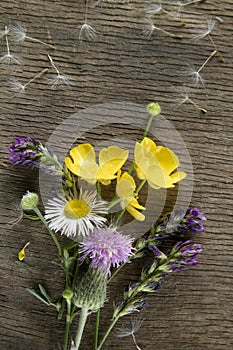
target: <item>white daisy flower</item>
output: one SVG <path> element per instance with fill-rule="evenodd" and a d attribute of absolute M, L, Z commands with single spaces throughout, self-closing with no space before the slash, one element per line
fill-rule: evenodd
<path fill-rule="evenodd" d="M 105 201 L 101 200 L 97 200 L 96 195 L 98 194 L 95 192 L 91 193 L 87 191 L 83 192 L 83 194 L 81 189 L 79 195 L 76 197 L 71 197 L 67 199 L 60 195 L 58 197 L 48 201 L 48 203 L 45 209 L 45 218 L 48 222 L 50 228 L 56 232 L 60 231 L 63 236 L 63 234 L 68 237 L 75 238 L 79 236 L 83 237 L 86 236 L 96 228 L 101 227 L 106 222 L 106 218 L 102 217 L 101 214 L 107 214 L 107 206 Z"/>

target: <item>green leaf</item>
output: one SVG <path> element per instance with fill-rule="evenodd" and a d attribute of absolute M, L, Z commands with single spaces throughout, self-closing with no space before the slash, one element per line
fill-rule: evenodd
<path fill-rule="evenodd" d="M 34 269 L 30 266 L 24 262 L 22 261 L 18 261 L 18 260 L 14 262 L 15 265 L 31 271 L 34 271 Z"/>
<path fill-rule="evenodd" d="M 64 249 L 69 250 L 74 248 L 80 244 L 77 242 L 71 242 L 71 243 L 67 245 Z"/>
<path fill-rule="evenodd" d="M 29 215 L 24 213 L 24 217 L 34 221 L 36 221 L 40 220 L 38 217 L 33 215 Z"/>
<path fill-rule="evenodd" d="M 39 288 L 41 293 L 50 304 L 51 304 L 51 300 L 44 287 L 40 284 L 39 283 Z"/>
<path fill-rule="evenodd" d="M 30 288 L 25 289 L 31 294 L 37 298 L 41 301 L 48 306 L 50 306 L 50 303 L 41 296 L 41 294 L 35 290 Z"/>

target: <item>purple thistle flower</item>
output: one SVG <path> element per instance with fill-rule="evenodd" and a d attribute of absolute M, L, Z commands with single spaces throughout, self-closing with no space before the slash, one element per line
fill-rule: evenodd
<path fill-rule="evenodd" d="M 82 256 L 80 261 L 84 261 L 88 256 L 91 260 L 90 267 L 101 271 L 108 276 L 112 275 L 110 271 L 111 266 L 118 267 L 122 263 L 128 262 L 128 258 L 132 255 L 132 247 L 133 239 L 128 236 L 123 235 L 117 232 L 115 228 L 107 228 L 95 229 L 89 236 L 85 237 L 81 243 L 80 242 Z"/>
<path fill-rule="evenodd" d="M 189 240 L 185 242 L 178 242 L 173 248 L 170 254 L 170 260 L 167 265 L 167 266 L 171 271 L 172 272 L 177 272 L 186 268 L 189 266 L 194 266 L 197 264 L 197 260 L 199 255 L 202 251 L 201 245 L 195 243 L 190 240 Z"/>
<path fill-rule="evenodd" d="M 36 139 L 29 137 L 23 137 L 17 136 L 12 144 L 8 149 L 8 150 L 10 154 L 9 160 L 15 165 L 28 165 L 33 166 L 37 165 L 38 161 L 38 157 L 41 155 L 40 150 L 40 142 Z"/>

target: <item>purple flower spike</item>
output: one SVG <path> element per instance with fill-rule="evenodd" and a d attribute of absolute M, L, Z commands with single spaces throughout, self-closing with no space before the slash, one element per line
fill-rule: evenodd
<path fill-rule="evenodd" d="M 170 236 L 176 236 L 183 235 L 189 233 L 195 234 L 203 232 L 204 228 L 203 223 L 207 220 L 203 212 L 197 208 L 189 208 L 185 210 L 177 210 L 164 216 L 156 225 L 154 228 L 154 231 L 150 239 L 161 242 L 166 238 Z"/>
<path fill-rule="evenodd" d="M 189 266 L 193 266 L 197 264 L 197 260 L 199 255 L 202 251 L 202 248 L 200 244 L 195 243 L 190 240 L 189 240 L 185 242 L 179 242 L 175 245 L 170 254 L 170 262 L 168 263 L 168 267 L 171 271 L 172 272 L 176 272 L 184 269 L 188 267 Z"/>
<path fill-rule="evenodd" d="M 39 155 L 40 157 L 40 142 L 36 139 L 29 137 L 23 137 L 17 136 L 15 140 L 12 145 L 8 148 L 8 150 L 10 154 L 9 160 L 15 165 L 26 165 L 35 166 L 37 163 L 37 159 Z"/>
<path fill-rule="evenodd" d="M 88 256 L 91 260 L 90 268 L 96 269 L 101 271 L 108 276 L 112 275 L 110 271 L 111 266 L 118 267 L 122 263 L 127 262 L 130 255 L 132 255 L 132 247 L 133 239 L 128 236 L 123 235 L 119 233 L 113 228 L 103 228 L 101 229 L 95 229 L 89 236 L 85 237 L 81 243 L 81 251 L 82 255 L 81 260 L 84 261 Z"/>

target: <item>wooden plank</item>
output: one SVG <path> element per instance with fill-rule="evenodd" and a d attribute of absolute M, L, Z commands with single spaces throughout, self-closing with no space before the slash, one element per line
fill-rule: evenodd
<path fill-rule="evenodd" d="M 177 39 L 155 30 L 149 39 L 142 34 L 146 27 L 145 8 L 149 5 L 149 1 L 103 1 L 97 6 L 90 8 L 88 18 L 98 34 L 91 43 L 78 41 L 79 27 L 84 19 L 85 1 L 26 1 L 6 0 L 0 4 L 1 16 L 1 28 L 19 23 L 26 26 L 28 35 L 55 45 L 56 51 L 26 39 L 23 43 L 14 43 L 9 37 L 10 51 L 22 61 L 21 65 L 8 65 L 0 61 L 1 147 L 1 221 L 2 225 L 1 242 L 1 287 L 0 292 L 1 322 L 0 348 L 6 350 L 42 349 L 49 350 L 59 349 L 62 344 L 64 321 L 58 322 L 55 314 L 26 292 L 25 288 L 43 283 L 56 301 L 63 288 L 63 271 L 55 266 L 56 251 L 49 237 L 39 223 L 24 220 L 13 226 L 8 223 L 18 216 L 16 208 L 25 189 L 39 190 L 39 172 L 14 167 L 9 164 L 7 148 L 16 135 L 30 135 L 46 142 L 57 127 L 65 120 L 84 108 L 108 102 L 138 103 L 143 106 L 153 100 L 161 104 L 163 115 L 180 133 L 190 154 L 194 169 L 194 185 L 192 205 L 202 207 L 208 218 L 206 232 L 194 239 L 203 244 L 203 252 L 198 266 L 173 276 L 164 282 L 162 288 L 148 298 L 152 306 L 142 312 L 143 326 L 136 335 L 140 348 L 150 350 L 203 350 L 230 350 L 233 344 L 232 319 L 233 312 L 232 291 L 233 262 L 232 253 L 232 91 L 233 72 L 232 67 L 232 0 L 208 1 L 182 8 L 181 18 L 185 20 L 186 25 L 182 27 L 180 22 L 163 13 L 154 16 L 155 25 L 176 34 L 183 35 L 183 39 Z M 203 70 L 204 86 L 193 86 L 185 72 L 188 65 L 194 65 L 198 70 L 214 49 L 208 37 L 198 41 L 191 39 L 210 17 L 217 22 L 210 36 L 224 59 L 223 63 L 217 55 L 210 60 Z M 112 311 L 112 301 L 120 297 L 125 284 L 136 279 L 140 271 L 140 266 L 130 265 L 112 284 L 108 297 L 109 301 L 101 317 L 101 333 L 106 329 Z M 71 77 L 71 88 L 62 87 L 54 90 L 48 86 L 48 79 L 52 79 L 55 73 L 48 60 L 49 53 L 61 72 Z M 175 102 L 176 97 L 171 86 L 184 86 L 190 89 L 190 98 L 208 112 L 204 115 L 188 102 L 178 106 Z M 24 94 L 12 94 L 8 79 L 16 77 L 24 84 L 45 68 L 49 68 L 47 74 L 29 85 Z M 117 338 L 114 332 L 103 349 L 135 349 L 131 338 Z M 34 272 L 22 269 L 14 265 L 18 252 L 27 241 L 31 242 L 27 257 L 27 263 L 34 267 Z M 93 316 L 89 318 L 82 350 L 92 349 Z M 108 138 L 115 129 L 100 130 L 100 139 Z M 130 126 L 124 125 L 123 132 L 129 138 L 135 134 Z M 0 54 L 6 55 L 6 42 L 0 38 Z M 170 11 L 174 8 L 168 0 L 163 7 Z M 95 142 L 96 133 L 90 132 L 89 136 Z M 117 119 L 118 127 L 121 133 L 121 120 Z M 82 120 L 82 126 L 90 126 Z M 222 21 L 216 20 L 217 15 Z"/>

